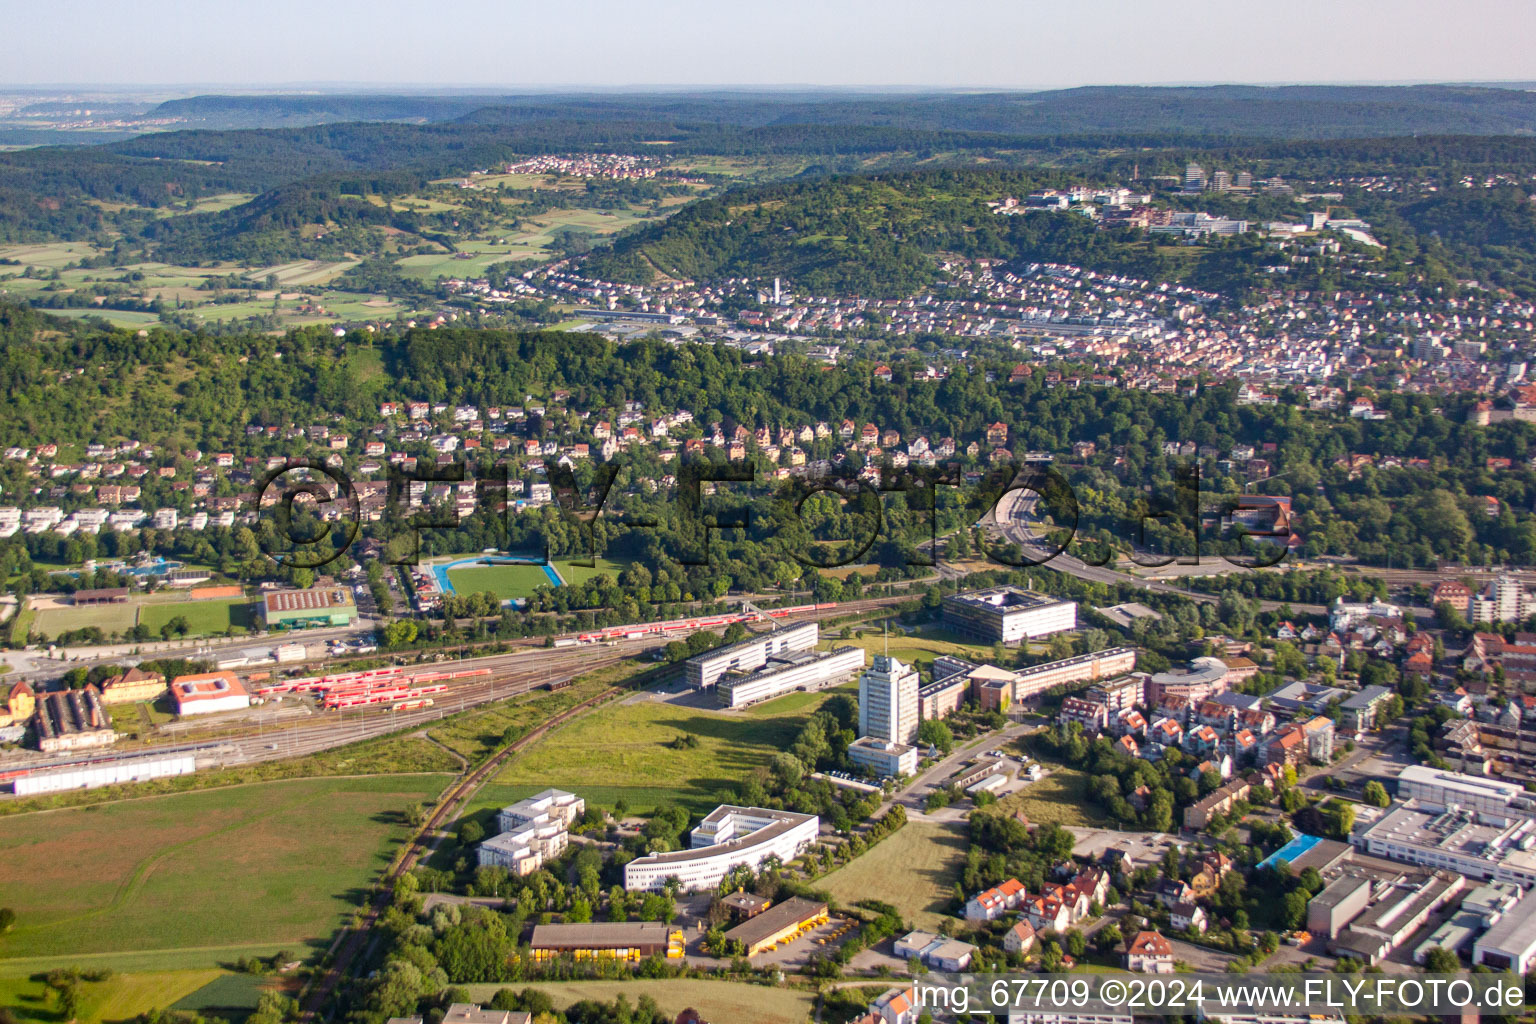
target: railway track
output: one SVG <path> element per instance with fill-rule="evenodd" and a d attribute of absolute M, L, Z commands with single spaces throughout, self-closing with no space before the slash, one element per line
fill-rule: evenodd
<path fill-rule="evenodd" d="M 303 1010 L 308 1019 L 316 1017 L 351 971 L 358 957 L 365 949 L 370 932 L 392 899 L 394 881 L 413 868 L 435 847 L 444 826 L 510 757 L 520 752 L 552 731 L 624 691 L 617 687 L 612 687 L 555 716 L 497 753 L 466 774 L 445 793 L 426 822 L 385 871 L 382 889 L 370 905 L 362 921 L 339 937 L 331 967 L 319 984 L 305 999 Z"/>

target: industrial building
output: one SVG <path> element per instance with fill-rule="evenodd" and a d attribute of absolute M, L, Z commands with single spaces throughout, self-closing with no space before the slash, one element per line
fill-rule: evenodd
<path fill-rule="evenodd" d="M 684 956 L 685 942 L 683 932 L 667 924 L 656 922 L 594 922 L 575 924 L 536 924 L 531 938 L 530 947 L 535 960 L 543 961 L 569 955 L 578 960 L 591 959 L 606 959 L 637 961 L 652 956 L 678 960 Z"/>
<path fill-rule="evenodd" d="M 279 591 L 266 594 L 261 603 L 265 627 L 272 630 L 297 629 L 315 627 L 338 627 L 354 625 L 358 615 L 352 592 L 344 587 L 319 587 L 310 589 Z"/>
<path fill-rule="evenodd" d="M 727 675 L 716 680 L 716 693 L 720 706 L 726 708 L 743 707 L 799 690 L 816 691 L 846 682 L 864 667 L 864 651 L 860 648 L 845 646 L 825 652 L 798 650 L 770 656 L 762 669 L 743 676 Z"/>
<path fill-rule="evenodd" d="M 1403 943 L 1427 921 L 1434 912 L 1446 905 L 1464 889 L 1466 883 L 1464 878 L 1449 871 L 1438 871 L 1426 879 L 1415 878 L 1405 883 L 1387 888 L 1329 944 L 1329 949 L 1337 955 L 1353 957 L 1372 966 Z"/>
<path fill-rule="evenodd" d="M 33 721 L 39 748 L 45 752 L 69 751 L 110 745 L 117 739 L 99 692 L 93 684 L 79 690 L 69 690 L 42 694 L 37 700 Z"/>
<path fill-rule="evenodd" d="M 170 688 L 173 702 L 179 715 L 186 716 L 241 709 L 249 706 L 251 698 L 238 679 L 231 671 L 178 676 L 172 680 Z"/>
<path fill-rule="evenodd" d="M 1076 603 L 1051 597 L 1012 586 L 1002 586 L 947 596 L 942 600 L 942 616 L 945 627 L 987 642 L 1015 646 L 1024 641 L 1076 628 Z"/>
<path fill-rule="evenodd" d="M 1501 919 L 1503 915 L 1517 905 L 1522 895 L 1521 888 L 1509 883 L 1487 882 L 1467 894 L 1454 914 L 1442 923 L 1414 949 L 1414 962 L 1424 964 L 1431 949 L 1439 947 L 1461 955 L 1469 954 L 1477 937 Z"/>
<path fill-rule="evenodd" d="M 829 919 L 827 903 L 794 897 L 784 901 L 759 914 L 753 916 L 725 933 L 723 938 L 740 942 L 746 951 L 745 955 L 749 957 L 774 949 L 779 945 L 793 941 L 805 932 L 826 923 Z"/>
<path fill-rule="evenodd" d="M 896 743 L 867 736 L 850 743 L 847 749 L 849 760 L 877 778 L 890 778 L 915 774 L 920 757 L 917 746 Z"/>
<path fill-rule="evenodd" d="M 1307 908 L 1307 931 L 1314 935 L 1325 936 L 1329 941 L 1337 938 L 1348 924 L 1366 908 L 1370 901 L 1372 890 L 1371 879 L 1362 874 L 1342 874 L 1311 899 Z"/>
<path fill-rule="evenodd" d="M 13 790 L 17 796 L 90 788 L 193 773 L 195 769 L 195 757 L 190 754 L 125 758 L 101 762 L 50 769 L 39 769 L 14 779 Z"/>
<path fill-rule="evenodd" d="M 685 672 L 688 685 L 696 689 L 705 689 L 715 686 L 719 680 L 731 673 L 745 674 L 754 672 L 767 666 L 771 658 L 782 657 L 792 652 L 812 650 L 819 640 L 819 625 L 813 621 L 785 627 L 695 656 L 685 661 Z"/>
<path fill-rule="evenodd" d="M 1398 776 L 1397 794 L 1401 800 L 1415 800 L 1422 806 L 1440 810 L 1455 806 L 1489 816 L 1504 818 L 1536 815 L 1536 808 L 1523 788 L 1518 784 L 1490 778 L 1440 770 L 1420 765 L 1411 765 L 1402 769 Z"/>
<path fill-rule="evenodd" d="M 872 665 L 859 678 L 859 733 L 861 738 L 870 738 L 898 744 L 911 744 L 916 740 L 919 724 L 919 677 L 915 670 L 886 655 L 876 655 Z"/>
<path fill-rule="evenodd" d="M 1536 890 L 1528 893 L 1512 908 L 1503 914 L 1495 924 L 1474 943 L 1473 963 L 1501 970 L 1508 970 L 1522 975 L 1531 970 L 1536 961 Z"/>
<path fill-rule="evenodd" d="M 481 842 L 476 851 L 479 866 L 499 866 L 518 876 L 530 874 L 561 854 L 568 847 L 568 829 L 585 811 L 584 799 L 567 792 L 550 789 L 502 809 L 497 815 L 500 833 Z"/>
<path fill-rule="evenodd" d="M 1536 842 L 1536 820 L 1525 818 L 1514 819 L 1485 815 L 1454 805 L 1445 810 L 1411 800 L 1398 806 L 1365 829 L 1351 836 L 1351 843 L 1368 854 L 1410 864 L 1451 871 L 1473 879 L 1493 879 L 1528 886 L 1536 883 L 1536 854 L 1531 848 Z"/>
<path fill-rule="evenodd" d="M 736 867 L 745 866 L 756 873 L 771 856 L 786 865 L 815 842 L 819 828 L 818 816 L 772 809 L 721 805 L 691 831 L 691 849 L 651 854 L 624 864 L 624 889 L 632 891 L 660 891 L 670 877 L 679 880 L 681 891 L 690 892 L 715 888 Z"/>

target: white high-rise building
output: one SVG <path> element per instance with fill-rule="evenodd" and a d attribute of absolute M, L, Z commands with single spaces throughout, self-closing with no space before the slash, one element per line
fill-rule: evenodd
<path fill-rule="evenodd" d="M 872 666 L 861 675 L 859 701 L 860 736 L 901 744 L 915 743 L 919 724 L 919 676 L 915 670 L 886 655 L 874 657 Z"/>
<path fill-rule="evenodd" d="M 1480 595 L 1474 597 L 1471 608 L 1473 621 L 1491 623 L 1520 621 L 1526 616 L 1529 605 L 1529 600 L 1522 583 L 1513 576 L 1500 576 L 1486 586 Z"/>

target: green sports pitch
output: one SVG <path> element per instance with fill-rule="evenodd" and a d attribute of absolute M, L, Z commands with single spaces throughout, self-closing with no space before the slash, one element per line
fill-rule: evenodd
<path fill-rule="evenodd" d="M 551 582 L 544 566 L 533 564 L 511 564 L 489 565 L 471 564 L 447 569 L 446 574 L 457 595 L 464 596 L 477 593 L 491 592 L 501 601 L 530 597 L 537 588 L 550 586 Z M 595 567 L 590 568 L 561 561 L 553 562 L 553 568 L 565 584 L 581 583 L 601 574 L 607 574 L 616 581 L 625 564 L 598 558 Z"/>

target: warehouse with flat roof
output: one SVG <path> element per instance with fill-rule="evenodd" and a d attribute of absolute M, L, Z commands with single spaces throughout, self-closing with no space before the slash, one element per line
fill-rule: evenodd
<path fill-rule="evenodd" d="M 723 935 L 725 939 L 740 942 L 746 951 L 745 955 L 749 957 L 774 949 L 779 945 L 792 941 L 804 933 L 828 921 L 828 907 L 827 903 L 795 897 L 784 901 L 734 927 Z"/>
<path fill-rule="evenodd" d="M 268 629 L 296 629 L 300 628 L 350 626 L 356 622 L 358 613 L 351 591 L 344 587 L 322 587 L 299 590 L 276 591 L 265 595 L 262 601 L 263 621 Z"/>
<path fill-rule="evenodd" d="M 536 925 L 529 945 L 535 960 L 547 960 L 569 955 L 577 959 L 609 959 L 636 961 L 652 956 L 678 959 L 684 956 L 685 941 L 681 930 L 660 922 L 592 922 L 588 923 Z"/>

